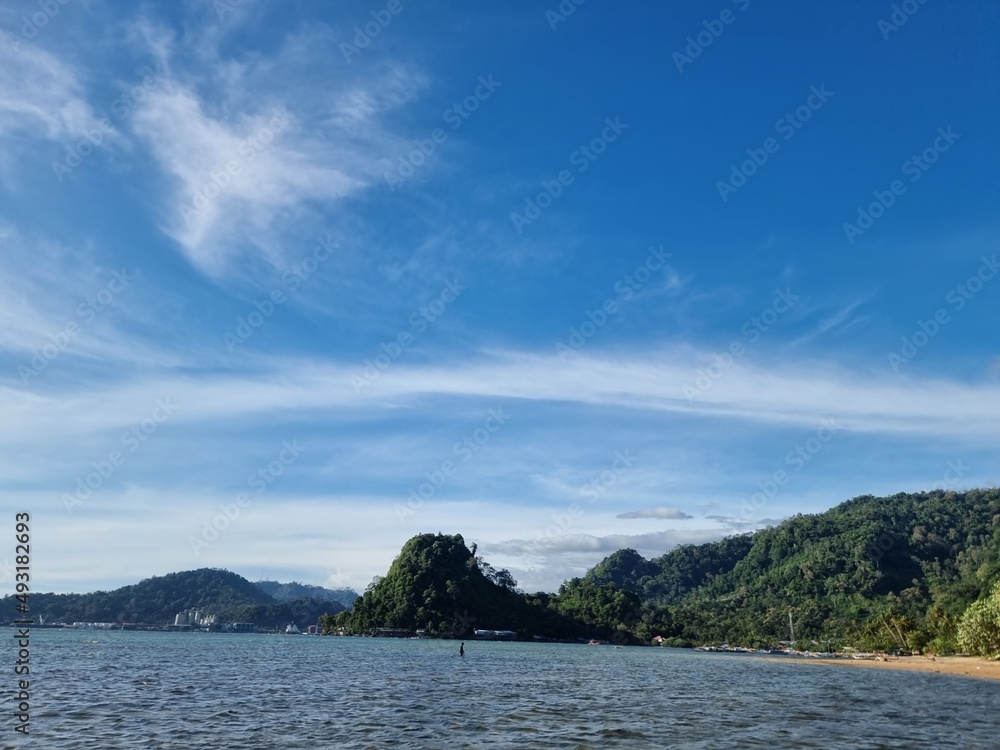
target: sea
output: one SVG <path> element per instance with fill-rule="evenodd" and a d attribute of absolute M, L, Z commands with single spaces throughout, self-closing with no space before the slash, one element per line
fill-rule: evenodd
<path fill-rule="evenodd" d="M 2 748 L 100 749 L 300 749 L 415 750 L 666 748 L 825 748 L 934 748 L 1000 749 L 1000 682 L 911 672 L 786 663 L 758 656 L 662 648 L 467 641 L 461 657 L 458 641 L 272 635 L 64 630 L 35 630 L 31 632 L 29 737 L 14 732 L 14 648 L 5 649 L 11 664 L 0 684 L 6 696 L 0 740 Z"/>

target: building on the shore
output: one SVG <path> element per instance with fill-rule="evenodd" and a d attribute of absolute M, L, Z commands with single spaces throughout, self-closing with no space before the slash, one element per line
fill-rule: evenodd
<path fill-rule="evenodd" d="M 176 627 L 210 627 L 215 623 L 216 615 L 206 615 L 199 609 L 190 609 L 183 612 L 177 613 L 175 616 L 173 625 Z"/>

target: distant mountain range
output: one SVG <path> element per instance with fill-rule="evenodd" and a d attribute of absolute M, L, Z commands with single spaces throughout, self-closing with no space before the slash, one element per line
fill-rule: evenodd
<path fill-rule="evenodd" d="M 644 603 L 670 609 L 682 641 L 761 645 L 790 637 L 789 616 L 797 638 L 806 639 L 806 646 L 820 642 L 847 643 L 870 649 L 926 649 L 943 653 L 957 649 L 962 617 L 973 602 L 987 599 L 992 585 L 1000 579 L 1000 490 L 993 488 L 958 492 L 902 493 L 889 497 L 860 496 L 817 515 L 797 515 L 775 526 L 708 544 L 682 546 L 648 561 L 633 550 L 618 550 L 588 572 L 584 579 L 595 585 L 610 585 L 638 596 Z"/>
<path fill-rule="evenodd" d="M 992 652 L 1000 640 L 1000 619 L 989 619 L 1000 610 L 1000 592 L 990 599 L 990 590 L 1000 579 L 1000 490 L 995 488 L 962 492 L 940 491 L 884 497 L 861 496 L 816 515 L 798 515 L 772 527 L 703 545 L 684 545 L 649 561 L 630 549 L 615 552 L 583 576 L 566 582 L 556 594 L 522 594 L 506 571 L 495 571 L 464 544 L 461 536 L 423 534 L 408 540 L 384 578 L 378 578 L 349 611 L 322 621 L 328 632 L 369 633 L 381 628 L 449 637 L 467 637 L 477 628 L 509 629 L 524 637 L 590 637 L 648 643 L 657 635 L 668 645 L 723 643 L 758 647 L 775 646 L 794 637 L 801 650 L 850 645 L 866 649 Z"/>
<path fill-rule="evenodd" d="M 497 637 L 543 638 L 570 641 L 593 638 L 621 643 L 649 643 L 654 636 L 674 632 L 668 610 L 641 606 L 638 596 L 610 585 L 596 585 L 576 578 L 562 586 L 558 595 L 542 593 L 524 595 L 508 571 L 495 569 L 476 553 L 476 546 L 467 547 L 461 535 L 421 534 L 408 540 L 384 577 L 378 577 L 348 612 L 322 618 L 325 632 L 369 635 L 390 632 L 395 635 L 416 634 L 448 638 Z"/>
<path fill-rule="evenodd" d="M 1000 593 L 989 594 L 1000 579 L 1000 489 L 856 497 L 821 514 L 796 516 L 772 527 L 703 545 L 684 545 L 649 561 L 630 549 L 615 552 L 580 578 L 569 579 L 556 594 L 521 592 L 509 572 L 492 568 L 460 535 L 424 534 L 409 539 L 385 576 L 376 578 L 361 597 L 351 590 L 271 581 L 252 582 L 232 572 L 208 568 L 151 578 L 113 591 L 84 594 L 31 594 L 29 616 L 43 615 L 47 622 L 125 622 L 152 625 L 170 624 L 177 613 L 196 608 L 221 620 L 275 628 L 293 622 L 301 628 L 321 620 L 327 630 L 367 635 L 380 628 L 445 637 L 471 637 L 475 631 L 512 631 L 522 638 L 607 639 L 622 643 L 648 643 L 656 637 L 671 646 L 725 641 L 735 645 L 772 646 L 794 634 L 799 646 L 850 645 L 867 649 L 994 652 L 1000 641 Z M 0 599 L 0 618 L 8 621 L 18 616 L 13 595 Z"/>
<path fill-rule="evenodd" d="M 344 601 L 352 602 L 356 594 L 348 589 L 331 590 L 295 583 L 262 582 L 257 585 L 227 570 L 204 568 L 145 579 L 138 583 L 107 592 L 101 591 L 85 594 L 34 593 L 30 595 L 28 616 L 42 616 L 47 623 L 93 622 L 134 623 L 145 625 L 164 625 L 172 623 L 176 614 L 193 609 L 201 610 L 206 615 L 215 615 L 220 622 L 250 622 L 261 627 L 284 626 L 292 622 L 301 627 L 315 624 L 321 615 L 338 613 L 346 608 Z M 14 596 L 0 598 L 0 617 L 6 622 L 18 617 Z"/>
<path fill-rule="evenodd" d="M 287 583 L 280 583 L 276 581 L 264 580 L 255 582 L 256 586 L 278 601 L 291 601 L 296 599 L 309 598 L 337 602 L 345 608 L 350 608 L 359 594 L 352 589 L 348 588 L 329 589 L 323 587 L 295 582 Z"/>

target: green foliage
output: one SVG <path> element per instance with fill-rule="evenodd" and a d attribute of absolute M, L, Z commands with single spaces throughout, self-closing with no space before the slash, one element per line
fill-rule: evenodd
<path fill-rule="evenodd" d="M 680 637 L 693 643 L 722 642 L 759 646 L 772 645 L 788 637 L 788 612 L 792 611 L 796 636 L 810 643 L 830 640 L 875 649 L 929 649 L 944 653 L 955 648 L 958 621 L 968 606 L 982 596 L 1000 575 L 1000 490 L 899 494 L 890 498 L 858 497 L 822 514 L 792 517 L 778 526 L 704 545 L 686 545 L 647 562 L 631 549 L 617 552 L 591 570 L 583 580 L 614 585 L 639 596 L 643 604 L 669 608 Z"/>
<path fill-rule="evenodd" d="M 618 590 L 615 586 L 574 579 L 563 586 L 558 595 L 521 593 L 509 571 L 497 570 L 466 547 L 461 535 L 423 534 L 408 540 L 384 577 L 375 579 L 349 611 L 323 621 L 325 632 L 345 631 L 352 634 L 366 634 L 377 628 L 399 628 L 414 632 L 419 629 L 440 637 L 470 637 L 475 629 L 511 630 L 526 638 L 536 636 L 559 639 L 602 638 L 624 642 L 647 641 L 671 627 L 669 613 L 655 607 L 644 607 L 635 594 Z"/>
<path fill-rule="evenodd" d="M 630 548 L 613 553 L 584 576 L 567 581 L 557 594 L 522 594 L 509 571 L 496 569 L 466 546 L 461 535 L 423 534 L 408 540 L 384 577 L 376 577 L 348 612 L 337 602 L 314 598 L 317 593 L 333 598 L 326 589 L 265 581 L 261 588 L 228 571 L 205 569 L 155 578 L 114 591 L 82 595 L 32 594 L 32 614 L 41 613 L 49 621 L 171 622 L 175 613 L 195 607 L 230 621 L 249 621 L 269 626 L 320 621 L 327 632 L 369 633 L 376 628 L 400 628 L 445 637 L 469 637 L 474 629 L 511 630 L 521 635 L 571 640 L 599 638 L 621 643 L 649 643 L 656 635 L 675 645 L 712 642 L 766 646 L 787 638 L 789 610 L 801 646 L 852 645 L 869 649 L 930 650 L 941 654 L 960 648 L 976 653 L 1000 652 L 1000 587 L 992 587 L 1000 578 L 1000 489 L 855 498 L 821 514 L 793 517 L 777 526 L 710 544 L 682 546 L 649 561 Z M 0 599 L 0 615 L 9 620 L 16 614 L 14 598 Z"/>
<path fill-rule="evenodd" d="M 294 621 L 298 625 L 315 623 L 319 614 L 326 612 L 339 612 L 343 607 L 339 603 L 304 599 L 293 602 L 280 603 L 245 578 L 225 570 L 205 568 L 152 578 L 110 592 L 100 591 L 89 594 L 63 594 L 41 593 L 32 594 L 30 600 L 31 616 L 42 615 L 47 622 L 112 622 L 163 625 L 173 622 L 176 613 L 192 609 L 201 609 L 206 615 L 215 614 L 220 621 L 252 622 L 262 626 L 286 625 Z M 5 620 L 16 616 L 16 602 L 11 595 L 0 600 L 0 612 Z"/>
<path fill-rule="evenodd" d="M 360 595 L 352 589 L 348 588 L 330 589 L 318 586 L 299 583 L 298 582 L 282 583 L 275 581 L 257 581 L 255 585 L 277 601 L 290 601 L 308 599 L 337 602 L 344 608 L 351 608 L 355 599 Z"/>
<path fill-rule="evenodd" d="M 985 656 L 1000 656 L 1000 582 L 997 582 L 989 596 L 970 605 L 963 616 L 958 627 L 958 645 L 968 653 Z"/>
<path fill-rule="evenodd" d="M 788 638 L 790 610 L 798 645 L 818 649 L 847 644 L 868 649 L 954 651 L 959 639 L 959 623 L 970 604 L 983 597 L 1000 574 L 1000 490 L 897 494 L 891 498 L 859 497 L 818 515 L 796 515 L 777 526 L 703 545 L 685 545 L 651 561 L 626 548 L 609 556 L 580 579 L 571 579 L 554 595 L 540 593 L 521 596 L 506 571 L 499 572 L 464 546 L 461 536 L 425 535 L 409 540 L 385 578 L 374 581 L 351 613 L 340 614 L 335 623 L 353 633 L 379 627 L 424 628 L 433 635 L 466 635 L 472 628 L 504 629 L 555 638 L 593 637 L 646 644 L 659 634 L 672 643 L 724 642 L 768 647 Z M 984 633 L 988 603 L 969 610 L 965 631 Z"/>
<path fill-rule="evenodd" d="M 425 534 L 409 539 L 384 578 L 375 578 L 351 610 L 336 618 L 335 627 L 342 627 L 352 633 L 364 633 L 376 628 L 424 629 L 431 635 L 466 637 L 476 628 L 499 629 L 516 629 L 524 624 L 518 619 L 519 609 L 524 609 L 523 599 L 513 590 L 516 583 L 506 570 L 501 580 L 512 587 L 498 586 L 498 572 L 475 558 L 460 535 Z"/>
<path fill-rule="evenodd" d="M 644 559 L 634 549 L 624 549 L 615 552 L 589 571 L 585 577 L 587 581 L 598 584 L 612 584 L 617 588 L 636 593 L 642 592 L 643 588 L 656 573 L 661 572 L 654 564 Z"/>
<path fill-rule="evenodd" d="M 302 598 L 289 601 L 284 601 L 267 604 L 249 604 L 227 610 L 222 613 L 221 619 L 227 622 L 250 622 L 259 627 L 281 629 L 290 623 L 295 623 L 301 630 L 318 623 L 323 615 L 332 616 L 343 610 L 343 606 L 338 602 L 326 599 Z"/>

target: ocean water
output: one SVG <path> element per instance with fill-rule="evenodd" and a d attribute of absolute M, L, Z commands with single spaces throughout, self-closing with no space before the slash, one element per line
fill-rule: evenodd
<path fill-rule="evenodd" d="M 33 630 L 32 634 L 31 737 L 16 735 L 10 699 L 0 734 L 0 746 L 73 749 L 214 748 L 233 750 L 343 748 L 347 749 L 640 748 L 825 748 L 1000 748 L 1000 683 L 928 674 L 776 663 L 752 655 L 704 654 L 675 649 L 465 641 L 466 657 L 458 656 L 459 642 L 293 636 Z M 2 690 L 13 693 L 13 667 Z"/>

